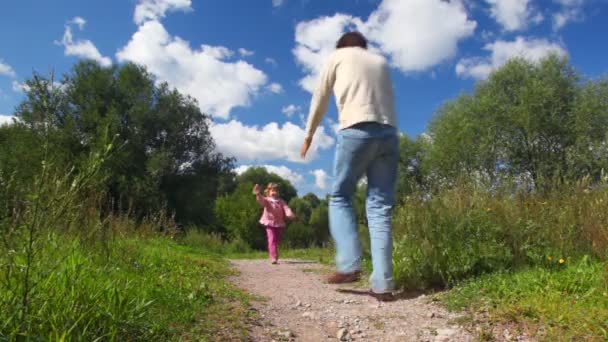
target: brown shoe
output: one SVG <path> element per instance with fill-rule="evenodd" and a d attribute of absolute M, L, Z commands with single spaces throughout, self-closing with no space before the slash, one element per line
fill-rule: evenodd
<path fill-rule="evenodd" d="M 369 295 L 375 298 L 379 301 L 384 302 L 391 302 L 396 300 L 396 298 L 392 293 L 392 292 L 381 293 L 377 293 L 371 290 L 369 290 Z"/>
<path fill-rule="evenodd" d="M 361 272 L 359 271 L 353 271 L 355 272 L 345 273 L 335 272 L 327 278 L 327 283 L 332 284 L 337 284 L 350 283 L 358 281 L 360 278 Z"/>

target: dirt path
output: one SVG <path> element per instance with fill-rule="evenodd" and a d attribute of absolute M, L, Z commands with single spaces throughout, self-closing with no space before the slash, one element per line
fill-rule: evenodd
<path fill-rule="evenodd" d="M 233 265 L 240 271 L 240 275 L 233 279 L 235 284 L 253 294 L 263 297 L 253 305 L 259 311 L 262 321 L 253 328 L 251 340 L 256 341 L 409 341 L 472 341 L 471 335 L 453 322 L 457 316 L 434 304 L 425 295 L 401 294 L 396 302 L 382 303 L 371 297 L 353 292 L 367 290 L 362 284 L 352 286 L 324 284 L 322 276 L 332 270 L 317 263 L 298 260 L 283 260 L 277 265 L 271 265 L 267 260 L 232 260 Z M 346 293 L 340 290 L 352 291 Z"/>

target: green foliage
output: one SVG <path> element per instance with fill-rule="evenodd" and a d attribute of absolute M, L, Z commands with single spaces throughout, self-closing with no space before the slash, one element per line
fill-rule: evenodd
<path fill-rule="evenodd" d="M 489 192 L 485 189 L 463 184 L 436 194 L 430 199 L 411 198 L 396 211 L 395 226 L 395 278 L 408 287 L 440 286 L 451 285 L 460 280 L 488 272 L 514 268 L 522 266 L 543 264 L 547 257 L 592 255 L 598 258 L 605 258 L 608 253 L 608 190 L 605 185 L 590 191 L 588 182 L 582 181 L 568 187 L 564 186 L 555 191 L 536 194 L 519 193 L 514 196 L 508 191 Z"/>
<path fill-rule="evenodd" d="M 588 175 L 595 181 L 599 181 L 601 170 L 607 167 L 608 151 L 605 146 L 608 123 L 608 88 L 606 79 L 583 81 L 564 57 L 551 56 L 536 63 L 521 59 L 513 59 L 492 74 L 487 81 L 479 83 L 471 95 L 464 94 L 444 105 L 430 124 L 429 133 L 432 139 L 426 148 L 422 162 L 422 169 L 431 172 L 426 174 L 434 183 L 435 187 L 448 185 L 463 175 L 491 184 L 501 182 L 505 176 L 516 176 L 522 179 L 531 178 L 532 185 L 542 190 L 552 186 L 552 180 L 576 180 Z"/>
<path fill-rule="evenodd" d="M 293 222 L 286 228 L 283 237 L 283 241 L 285 245 L 294 248 L 306 248 L 315 245 L 316 239 L 315 232 L 314 228 L 309 225 L 304 224 L 300 222 Z"/>
<path fill-rule="evenodd" d="M 227 263 L 198 249 L 182 247 L 165 238 L 120 240 L 111 244 L 111 253 L 103 258 L 94 250 L 81 246 L 79 241 L 55 237 L 48 237 L 47 243 L 59 245 L 59 249 L 37 249 L 38 253 L 48 258 L 39 261 L 42 268 L 34 275 L 36 283 L 29 300 L 33 311 L 21 318 L 13 309 L 21 304 L 11 300 L 12 293 L 0 286 L 0 300 L 3 304 L 0 314 L 0 338 L 14 339 L 93 340 L 126 340 L 141 341 L 178 339 L 192 334 L 198 338 L 216 338 L 215 333 L 226 334 L 225 328 L 230 327 L 232 335 L 225 338 L 242 338 L 247 335 L 244 327 L 237 325 L 245 319 L 230 307 L 237 303 L 246 304 L 243 294 L 226 283 L 225 279 L 230 273 Z"/>
<path fill-rule="evenodd" d="M 216 152 L 209 128 L 210 118 L 200 112 L 195 101 L 172 90 L 165 84 L 155 85 L 154 79 L 144 68 L 131 64 L 104 68 L 93 62 L 84 61 L 75 65 L 70 73 L 64 77 L 59 86 L 55 86 L 53 77 L 45 78 L 36 74 L 27 83 L 30 89 L 14 114 L 24 123 L 8 129 L 13 134 L 32 135 L 17 143 L 26 161 L 38 163 L 41 157 L 35 144 L 44 130 L 50 145 L 49 151 L 56 162 L 67 167 L 73 163 L 77 164 L 92 151 L 100 148 L 104 134 L 114 138 L 118 148 L 112 160 L 107 163 L 104 171 L 108 176 L 105 186 L 112 203 L 114 212 L 129 212 L 140 218 L 166 209 L 175 215 L 175 219 L 182 224 L 210 225 L 213 221 L 213 200 L 217 195 L 232 189 L 232 160 Z M 9 152 L 5 152 L 0 148 L 0 159 L 14 159 Z M 18 175 L 26 183 L 31 181 L 31 174 Z M 13 160 L 10 167 L 20 166 Z M 26 152 L 26 147 L 34 147 Z"/>
<path fill-rule="evenodd" d="M 250 253 L 252 250 L 248 243 L 239 239 L 233 239 L 229 240 L 225 239 L 220 235 L 216 233 L 207 233 L 198 229 L 195 227 L 188 227 L 186 235 L 179 239 L 180 244 L 181 244 L 219 255 L 226 254 Z"/>
<path fill-rule="evenodd" d="M 278 184 L 280 195 L 282 199 L 289 203 L 291 199 L 297 197 L 297 191 L 289 181 L 284 179 L 276 174 L 268 172 L 264 167 L 253 167 L 248 169 L 236 178 L 237 183 L 259 184 L 263 191 L 266 186 L 270 182 Z"/>
<path fill-rule="evenodd" d="M 234 192 L 230 194 L 222 196 L 216 200 L 215 213 L 220 224 L 225 227 L 229 238 L 245 241 L 253 248 L 258 249 L 262 249 L 266 248 L 265 228 L 258 222 L 262 213 L 262 209 L 252 193 L 253 183 L 240 183 Z"/>
<path fill-rule="evenodd" d="M 472 311 L 488 311 L 489 315 L 495 319 L 515 322 L 531 335 L 542 340 L 604 340 L 608 338 L 608 280 L 605 275 L 608 268 L 607 262 L 598 262 L 587 256 L 577 259 L 572 258 L 562 259 L 556 257 L 546 261 L 544 265 L 523 269 L 516 272 L 498 272 L 459 284 L 456 288 L 446 293 L 442 298 L 450 309 L 468 309 Z"/>
<path fill-rule="evenodd" d="M 396 190 L 396 197 L 399 201 L 406 196 L 413 193 L 428 190 L 429 184 L 427 184 L 429 180 L 429 171 L 423 169 L 422 161 L 426 159 L 426 154 L 429 148 L 430 141 L 428 137 L 424 135 L 420 135 L 414 141 L 405 134 L 400 137 L 398 176 Z"/>
<path fill-rule="evenodd" d="M 329 238 L 329 229 L 328 206 L 327 201 L 319 199 L 316 195 L 310 193 L 300 198 L 298 197 L 292 199 L 289 203 L 290 208 L 298 215 L 298 221 L 290 223 L 287 227 L 286 242 L 291 246 L 297 247 L 320 246 L 328 242 Z"/>

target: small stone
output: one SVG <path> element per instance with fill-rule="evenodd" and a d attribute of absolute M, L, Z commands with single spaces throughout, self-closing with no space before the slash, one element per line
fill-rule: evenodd
<path fill-rule="evenodd" d="M 291 338 L 296 336 L 290 331 L 288 330 L 286 331 L 281 332 L 277 335 L 287 338 Z"/>
<path fill-rule="evenodd" d="M 314 314 L 310 312 L 304 312 L 302 315 L 302 317 L 313 319 L 314 318 Z"/>
<path fill-rule="evenodd" d="M 435 318 L 436 316 L 437 315 L 433 312 L 432 312 L 428 314 L 428 318 Z"/>
<path fill-rule="evenodd" d="M 348 334 L 348 330 L 344 328 L 343 328 L 339 330 L 338 331 L 336 336 L 339 341 L 346 341 Z"/>
<path fill-rule="evenodd" d="M 302 302 L 301 301 L 297 301 L 295 305 L 297 307 L 298 307 L 302 306 Z"/>
<path fill-rule="evenodd" d="M 306 308 L 310 308 L 311 306 L 312 305 L 308 303 L 304 305 Z"/>
<path fill-rule="evenodd" d="M 442 341 L 440 342 L 446 341 L 452 341 L 455 334 L 456 336 L 457 330 L 449 328 L 445 328 L 443 329 L 438 329 L 434 341 Z"/>

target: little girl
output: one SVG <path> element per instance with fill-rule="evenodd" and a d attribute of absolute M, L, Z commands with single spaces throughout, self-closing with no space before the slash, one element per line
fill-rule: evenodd
<path fill-rule="evenodd" d="M 263 214 L 259 222 L 266 227 L 269 254 L 272 264 L 277 264 L 278 260 L 278 255 L 277 251 L 283 229 L 285 226 L 285 218 L 295 219 L 296 217 L 293 212 L 288 206 L 286 202 L 279 197 L 279 192 L 277 184 L 273 183 L 269 183 L 264 192 L 265 196 L 262 196 L 260 192 L 260 186 L 256 184 L 253 190 L 257 200 L 264 208 Z"/>

